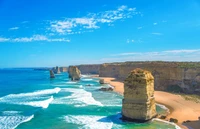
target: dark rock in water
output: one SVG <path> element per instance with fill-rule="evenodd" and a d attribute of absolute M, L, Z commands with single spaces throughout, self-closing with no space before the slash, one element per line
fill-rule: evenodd
<path fill-rule="evenodd" d="M 178 123 L 178 120 L 173 118 L 169 118 L 171 119 L 169 121 L 174 123 Z"/>
<path fill-rule="evenodd" d="M 155 100 L 154 95 L 154 78 L 151 73 L 151 72 L 144 70 L 140 69 L 136 69 L 132 71 L 131 72 L 125 80 L 124 83 L 124 96 L 122 108 L 122 116 L 124 120 L 138 122 L 145 122 L 153 118 L 157 115 L 156 110 Z"/>
<path fill-rule="evenodd" d="M 53 70 L 50 70 L 50 78 L 55 78 L 55 76 Z"/>
<path fill-rule="evenodd" d="M 102 87 L 102 88 L 98 90 L 102 91 L 113 91 L 113 88 L 111 87 Z"/>
<path fill-rule="evenodd" d="M 87 86 L 93 86 L 90 84 L 86 84 L 88 85 L 84 85 Z"/>
<path fill-rule="evenodd" d="M 100 79 L 99 82 L 101 84 L 105 84 L 105 83 L 104 79 Z"/>
<path fill-rule="evenodd" d="M 160 119 L 166 119 L 166 116 L 164 115 L 159 116 Z"/>
<path fill-rule="evenodd" d="M 76 81 L 80 80 L 81 76 L 81 71 L 75 66 L 70 66 L 68 71 L 69 75 L 69 79 L 70 77 L 72 81 Z"/>

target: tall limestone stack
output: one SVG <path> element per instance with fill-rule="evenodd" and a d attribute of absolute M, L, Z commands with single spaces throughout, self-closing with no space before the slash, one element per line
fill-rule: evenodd
<path fill-rule="evenodd" d="M 56 72 L 57 74 L 61 73 L 60 70 L 60 69 L 57 65 L 56 68 Z"/>
<path fill-rule="evenodd" d="M 75 66 L 70 66 L 68 71 L 69 75 L 69 79 L 70 77 L 72 81 L 75 81 L 80 80 L 81 76 L 81 73 L 79 69 Z"/>
<path fill-rule="evenodd" d="M 52 69 L 55 74 L 60 74 L 61 72 L 60 71 L 60 67 L 56 66 L 57 67 L 53 67 Z"/>
<path fill-rule="evenodd" d="M 50 70 L 50 78 L 55 78 L 55 76 L 53 70 Z"/>
<path fill-rule="evenodd" d="M 151 119 L 157 115 L 156 110 L 155 100 L 154 95 L 154 78 L 150 72 L 145 70 L 139 69 L 139 68 L 132 71 L 131 72 L 125 80 L 124 83 L 124 96 L 122 110 L 122 117 L 124 120 L 140 122 L 145 122 Z"/>

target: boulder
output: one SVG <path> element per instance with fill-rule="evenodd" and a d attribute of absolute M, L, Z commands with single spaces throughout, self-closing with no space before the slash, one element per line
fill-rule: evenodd
<path fill-rule="evenodd" d="M 53 70 L 50 70 L 50 78 L 55 78 L 55 76 Z"/>
<path fill-rule="evenodd" d="M 178 123 L 178 120 L 173 118 L 169 118 L 171 119 L 169 121 L 174 123 Z"/>
<path fill-rule="evenodd" d="M 166 115 L 160 115 L 159 118 L 162 119 L 166 119 Z"/>
<path fill-rule="evenodd" d="M 155 117 L 156 117 L 157 113 L 156 112 L 156 108 L 154 94 L 154 78 L 151 73 L 151 72 L 144 70 L 140 69 L 136 69 L 132 71 L 131 72 L 125 80 L 124 83 L 124 96 L 122 108 L 122 119 L 125 120 L 137 122 L 145 122 Z"/>
<path fill-rule="evenodd" d="M 102 88 L 98 90 L 102 91 L 113 91 L 113 88 L 111 87 L 102 87 Z"/>
<path fill-rule="evenodd" d="M 80 80 L 81 76 L 81 73 L 79 69 L 75 66 L 70 66 L 68 71 L 69 75 L 69 79 L 70 77 L 72 81 L 75 81 Z"/>
<path fill-rule="evenodd" d="M 101 84 L 105 84 L 105 83 L 104 79 L 100 79 L 99 82 Z"/>

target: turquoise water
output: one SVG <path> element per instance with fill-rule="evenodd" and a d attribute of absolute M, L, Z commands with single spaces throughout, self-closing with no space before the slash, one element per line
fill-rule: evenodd
<path fill-rule="evenodd" d="M 166 123 L 155 121 L 147 123 L 141 124 L 123 122 L 119 119 L 121 116 L 120 112 L 121 110 L 122 96 L 116 93 L 112 92 L 103 92 L 98 90 L 101 86 L 98 82 L 98 80 L 85 76 L 78 82 L 73 82 L 69 81 L 67 73 L 58 74 L 55 79 L 49 79 L 49 71 L 38 71 L 31 69 L 1 69 L 0 72 L 0 129 L 10 129 L 14 128 L 21 129 L 77 129 L 81 128 L 86 129 L 175 129 L 175 126 Z M 157 107 L 158 112 L 165 112 L 165 110 L 159 107 Z M 90 83 L 93 86 L 85 86 Z"/>

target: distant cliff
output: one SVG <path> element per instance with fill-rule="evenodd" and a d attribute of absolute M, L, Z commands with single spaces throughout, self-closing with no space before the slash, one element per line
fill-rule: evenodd
<path fill-rule="evenodd" d="M 95 64 L 91 65 L 93 64 L 89 65 L 85 64 L 87 65 L 79 65 L 77 66 L 79 70 L 80 70 L 82 74 L 99 74 L 100 65 L 99 64 Z"/>
<path fill-rule="evenodd" d="M 155 88 L 156 90 L 160 90 L 178 92 L 195 93 L 200 94 L 200 63 L 198 62 L 148 62 L 126 62 L 122 63 L 110 63 L 102 64 L 100 67 L 99 72 L 99 76 L 102 77 L 114 77 L 118 79 L 119 80 L 124 81 L 130 71 L 136 68 L 141 68 L 146 70 L 151 71 L 155 79 Z"/>

